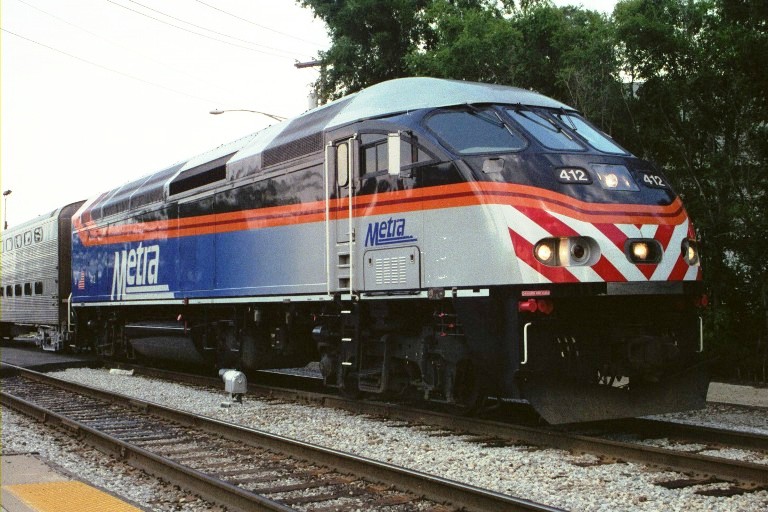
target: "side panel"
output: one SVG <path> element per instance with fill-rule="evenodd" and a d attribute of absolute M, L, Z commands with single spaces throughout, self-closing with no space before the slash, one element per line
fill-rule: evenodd
<path fill-rule="evenodd" d="M 212 297 L 216 298 L 325 292 L 325 266 L 322 258 L 311 257 L 324 242 L 324 226 L 321 222 L 294 226 L 246 230 L 208 235 L 200 235 L 178 238 L 157 239 L 87 247 L 79 241 L 74 242 L 73 272 L 76 276 L 73 301 L 82 302 L 161 300 Z"/>
<path fill-rule="evenodd" d="M 425 288 L 443 288 L 459 286 L 470 287 L 520 283 L 520 272 L 506 227 L 499 220 L 504 207 L 497 205 L 479 205 L 473 206 L 426 210 L 424 214 L 424 258 Z"/>

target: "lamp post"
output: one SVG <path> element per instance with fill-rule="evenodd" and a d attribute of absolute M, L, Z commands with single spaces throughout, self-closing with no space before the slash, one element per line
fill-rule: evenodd
<path fill-rule="evenodd" d="M 8 196 L 13 192 L 9 189 L 3 192 L 4 202 L 4 230 L 7 230 L 8 226 L 7 217 L 7 200 Z"/>
<path fill-rule="evenodd" d="M 259 111 L 252 110 L 246 109 L 234 109 L 220 110 L 216 109 L 209 112 L 210 114 L 217 115 L 222 114 L 228 112 L 247 112 L 260 114 L 269 117 L 278 121 L 282 121 L 288 118 L 267 113 Z"/>

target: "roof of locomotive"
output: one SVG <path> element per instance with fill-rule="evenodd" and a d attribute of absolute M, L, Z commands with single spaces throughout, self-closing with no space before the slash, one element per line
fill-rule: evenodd
<path fill-rule="evenodd" d="M 533 91 L 509 86 L 423 77 L 412 77 L 392 80 L 379 83 L 340 100 L 351 99 L 344 104 L 343 108 L 328 124 L 326 128 L 343 125 L 358 120 L 379 117 L 385 115 L 427 108 L 434 108 L 477 103 L 514 104 L 571 109 L 571 107 Z"/>
<path fill-rule="evenodd" d="M 515 87 L 426 77 L 413 77 L 391 80 L 377 84 L 240 139 L 151 174 L 101 195 L 99 199 L 87 202 L 83 210 L 89 209 L 93 220 L 116 213 L 131 210 L 164 200 L 168 194 L 170 183 L 185 176 L 194 176 L 206 171 L 213 165 L 226 165 L 226 177 L 231 180 L 260 172 L 264 168 L 320 151 L 323 147 L 323 132 L 362 120 L 385 117 L 416 110 L 472 104 L 504 104 L 554 108 L 573 109 L 567 105 L 535 92 Z"/>

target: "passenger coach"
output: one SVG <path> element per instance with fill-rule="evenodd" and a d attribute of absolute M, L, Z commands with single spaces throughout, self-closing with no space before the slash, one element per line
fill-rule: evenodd
<path fill-rule="evenodd" d="M 71 290 L 71 266 L 70 262 L 71 242 L 71 217 L 84 202 L 80 201 L 58 209 L 3 232 L 2 239 L 0 271 L 0 336 L 7 338 L 34 332 L 37 345 L 46 350 L 55 351 L 63 349 L 72 336 L 69 320 L 69 301 Z"/>

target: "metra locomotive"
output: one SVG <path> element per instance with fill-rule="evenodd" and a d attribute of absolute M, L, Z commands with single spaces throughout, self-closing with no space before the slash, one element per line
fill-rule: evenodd
<path fill-rule="evenodd" d="M 695 234 L 681 202 L 658 170 L 627 152 L 570 107 L 533 92 L 517 88 L 424 78 L 409 78 L 382 83 L 87 200 L 72 217 L 71 274 L 70 322 L 48 328 L 74 345 L 112 357 L 164 357 L 250 371 L 318 361 L 325 384 L 353 394 L 404 394 L 468 409 L 487 396 L 527 400 L 549 422 L 567 422 L 643 414 L 704 406 L 707 382 L 699 362 L 702 342 L 697 306 L 701 296 L 701 275 Z M 3 322 L 13 321 L 6 306 L 16 300 L 15 283 L 6 282 L 6 258 L 14 252 L 6 247 L 3 256 Z"/>

